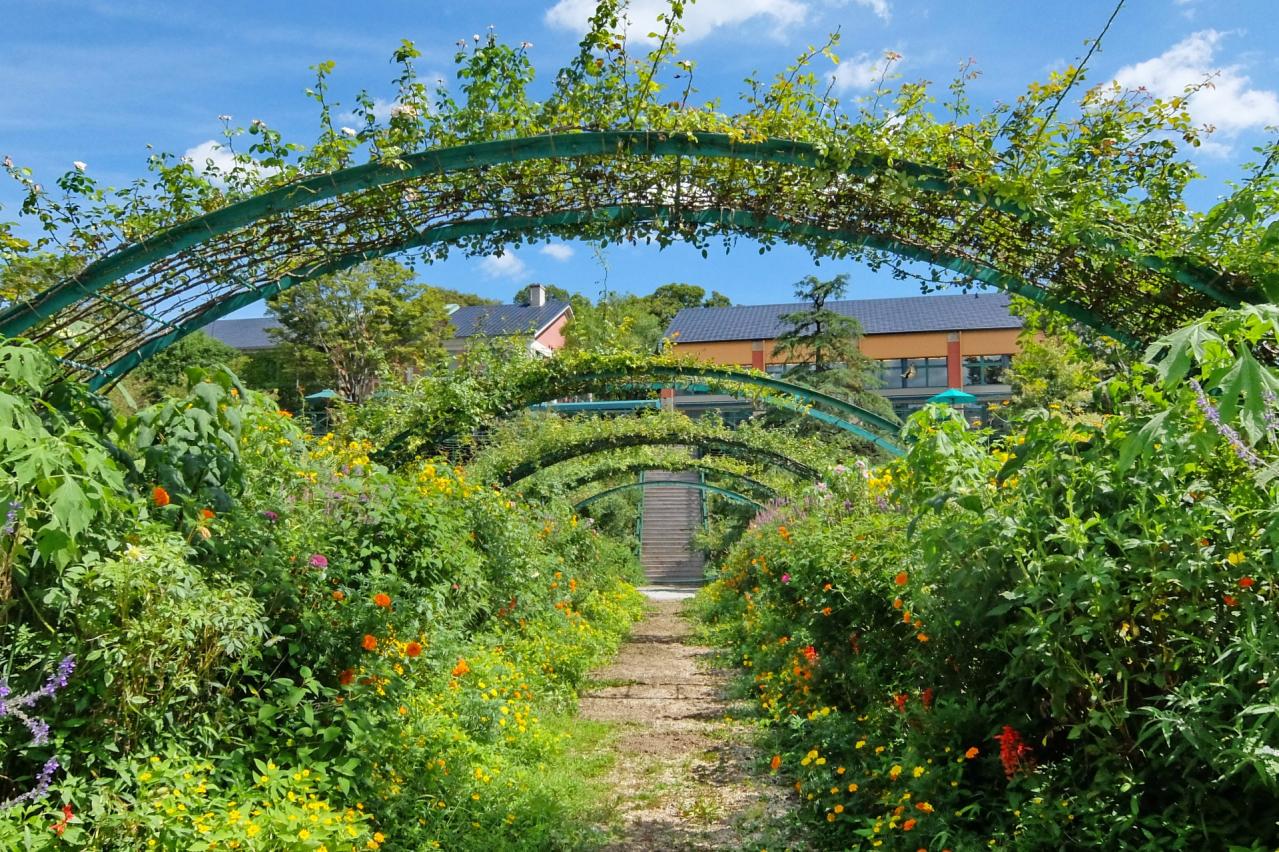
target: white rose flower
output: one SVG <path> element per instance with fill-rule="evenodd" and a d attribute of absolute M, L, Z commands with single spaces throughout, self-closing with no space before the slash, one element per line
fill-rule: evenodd
<path fill-rule="evenodd" d="M 358 135 L 356 130 L 353 128 L 344 126 L 340 129 L 342 134 L 348 137 L 354 137 Z"/>
<path fill-rule="evenodd" d="M 74 161 L 73 165 L 76 170 L 80 172 L 85 172 L 87 169 L 87 164 L 81 161 Z"/>

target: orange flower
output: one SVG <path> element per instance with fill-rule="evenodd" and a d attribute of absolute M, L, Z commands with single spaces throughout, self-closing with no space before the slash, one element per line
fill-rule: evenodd
<path fill-rule="evenodd" d="M 894 579 L 895 584 L 899 586 L 903 586 L 907 584 L 908 580 L 908 575 L 906 571 L 902 571 L 897 573 Z"/>
<path fill-rule="evenodd" d="M 1223 599 L 1226 605 L 1232 607 L 1238 604 L 1238 600 L 1230 594 L 1224 594 Z"/>
<path fill-rule="evenodd" d="M 904 604 L 903 600 L 899 596 L 893 600 L 893 607 L 896 609 L 901 609 Z"/>
<path fill-rule="evenodd" d="M 925 643 L 929 641 L 929 637 L 925 633 L 921 632 L 917 634 L 917 640 L 922 643 Z"/>
<path fill-rule="evenodd" d="M 365 634 L 362 641 L 362 648 L 367 651 L 372 651 L 376 649 L 378 642 L 377 638 L 370 634 Z"/>
<path fill-rule="evenodd" d="M 916 804 L 916 808 L 920 811 L 924 813 L 934 813 L 934 808 L 930 803 L 926 802 L 920 802 Z"/>
<path fill-rule="evenodd" d="M 405 651 L 406 655 L 411 658 L 417 658 L 422 652 L 422 648 L 421 644 L 415 641 L 411 641 L 406 644 Z"/>
<path fill-rule="evenodd" d="M 344 686 L 349 685 L 354 679 L 354 671 L 350 667 L 341 671 L 339 675 L 339 683 Z"/>
<path fill-rule="evenodd" d="M 917 823 L 917 820 L 913 818 L 906 820 L 902 825 L 902 830 L 907 832 L 913 830 Z"/>
<path fill-rule="evenodd" d="M 780 755 L 774 755 L 770 762 L 770 767 L 773 772 L 775 772 L 779 770 L 781 766 L 782 762 Z"/>
<path fill-rule="evenodd" d="M 163 507 L 171 504 L 171 498 L 167 491 L 162 486 L 157 486 L 153 489 L 152 496 L 153 501 L 157 507 Z"/>
<path fill-rule="evenodd" d="M 979 753 L 979 749 L 976 747 L 970 747 L 965 753 L 965 758 L 969 759 L 973 759 L 977 757 Z"/>
<path fill-rule="evenodd" d="M 293 414 L 286 410 L 281 409 L 277 411 L 278 415 L 285 418 L 292 418 Z"/>
<path fill-rule="evenodd" d="M 470 666 L 464 658 L 460 658 L 452 671 L 452 675 L 455 677 L 462 677 L 471 671 Z"/>
<path fill-rule="evenodd" d="M 199 511 L 201 516 L 204 520 L 210 520 L 216 517 L 215 513 L 212 509 L 208 508 L 204 508 Z"/>
<path fill-rule="evenodd" d="M 378 593 L 373 596 L 373 601 L 378 607 L 385 608 L 389 608 L 391 605 L 391 600 L 390 596 L 384 593 Z"/>
<path fill-rule="evenodd" d="M 334 590 L 331 594 L 332 599 L 337 602 L 341 602 L 346 597 L 344 592 L 340 590 Z"/>
<path fill-rule="evenodd" d="M 1254 577 L 1246 576 L 1239 579 L 1238 584 L 1240 588 L 1248 589 L 1252 587 L 1255 583 Z"/>
<path fill-rule="evenodd" d="M 825 606 L 827 607 L 823 607 L 821 611 L 823 616 L 830 616 L 832 612 L 832 608 L 829 606 Z"/>

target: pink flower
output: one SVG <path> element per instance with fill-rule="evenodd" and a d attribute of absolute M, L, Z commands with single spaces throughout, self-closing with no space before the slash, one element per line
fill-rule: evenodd
<path fill-rule="evenodd" d="M 791 578 L 789 573 L 784 573 L 781 577 L 781 583 L 789 583 Z"/>
<path fill-rule="evenodd" d="M 328 567 L 328 560 L 323 554 L 312 554 L 309 560 L 309 564 L 313 567 L 322 569 Z"/>

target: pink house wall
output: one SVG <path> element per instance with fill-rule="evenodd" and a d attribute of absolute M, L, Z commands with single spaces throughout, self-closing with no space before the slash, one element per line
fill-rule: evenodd
<path fill-rule="evenodd" d="M 564 347 L 566 340 L 564 334 L 564 329 L 569 320 L 570 312 L 566 311 L 540 334 L 534 340 L 549 349 L 556 351 Z"/>

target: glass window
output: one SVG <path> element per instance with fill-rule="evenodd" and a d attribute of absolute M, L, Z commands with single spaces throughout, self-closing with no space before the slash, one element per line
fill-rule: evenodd
<path fill-rule="evenodd" d="M 880 361 L 880 375 L 884 388 L 944 388 L 948 386 L 947 357 L 934 357 L 933 358 L 891 359 Z"/>
<path fill-rule="evenodd" d="M 987 355 L 985 356 L 968 356 L 964 357 L 965 385 L 987 385 L 1003 383 L 1005 371 L 1011 366 L 1011 355 Z"/>

